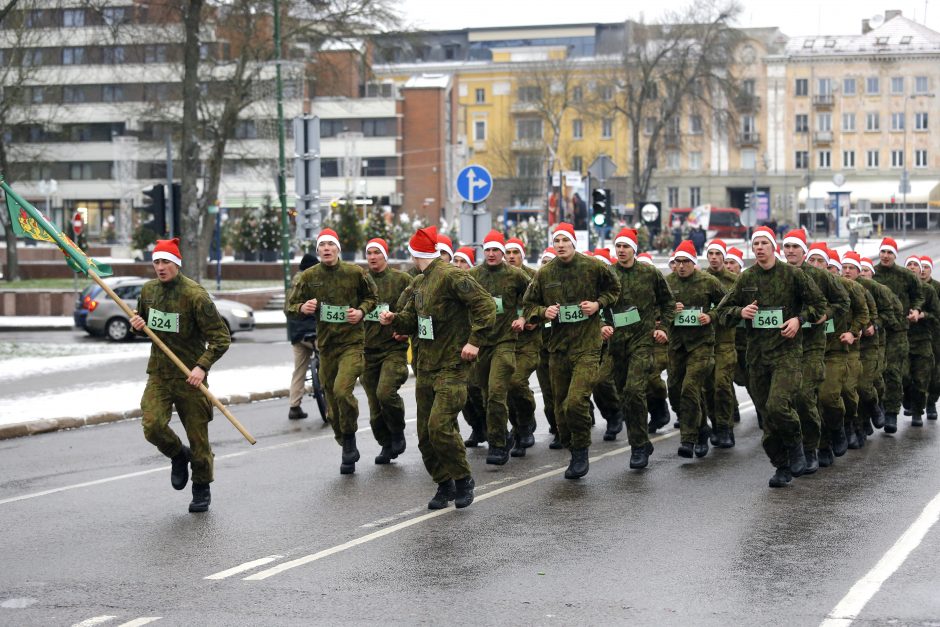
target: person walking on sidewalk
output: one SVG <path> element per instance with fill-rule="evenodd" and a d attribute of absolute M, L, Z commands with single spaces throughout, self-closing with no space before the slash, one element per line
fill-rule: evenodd
<path fill-rule="evenodd" d="M 287 302 L 285 302 L 285 310 L 288 338 L 291 343 L 294 359 L 294 364 L 290 386 L 288 419 L 297 420 L 307 418 L 307 413 L 303 411 L 301 404 L 305 389 L 306 376 L 314 350 L 316 339 L 316 316 L 291 315 L 287 310 Z M 302 258 L 299 265 L 299 272 L 292 278 L 292 288 L 297 284 L 301 273 L 319 262 L 315 254 L 307 253 Z"/>

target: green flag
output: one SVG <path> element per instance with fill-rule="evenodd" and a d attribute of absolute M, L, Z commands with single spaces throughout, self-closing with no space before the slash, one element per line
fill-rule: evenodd
<path fill-rule="evenodd" d="M 5 193 L 7 207 L 14 233 L 19 237 L 27 237 L 35 240 L 53 242 L 58 246 L 65 256 L 68 264 L 73 270 L 88 275 L 90 269 L 100 277 L 112 276 L 112 268 L 89 257 L 66 235 L 58 230 L 42 213 L 18 195 L 0 178 L 0 187 Z"/>

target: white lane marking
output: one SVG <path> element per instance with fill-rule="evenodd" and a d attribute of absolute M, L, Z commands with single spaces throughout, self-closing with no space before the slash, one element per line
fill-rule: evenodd
<path fill-rule="evenodd" d="M 3 499 L 0 499 L 0 505 L 22 501 L 87 487 L 91 487 L 117 481 L 139 477 L 154 473 L 167 471 L 170 467 L 162 466 L 161 467 L 89 481 Z M 296 446 L 325 439 L 334 439 L 334 435 L 330 433 L 258 448 L 216 456 L 215 461 L 232 459 L 252 453 L 272 451 Z M 358 430 L 357 433 L 371 432 L 371 427 L 365 427 Z M 405 423 L 416 422 L 416 419 L 410 419 Z"/>
<path fill-rule="evenodd" d="M 71 627 L 91 627 L 105 623 L 117 618 L 116 616 L 108 615 L 103 615 L 91 618 L 90 618 L 75 624 Z"/>
<path fill-rule="evenodd" d="M 297 558 L 243 578 L 246 581 L 260 581 L 294 568 L 308 564 L 347 550 L 370 542 L 440 516 L 456 512 L 456 508 L 448 508 L 424 514 L 383 529 L 373 532 L 339 545 L 308 555 Z M 494 490 L 475 498 L 476 503 L 532 484 L 550 477 L 563 473 L 566 467 L 556 467 L 551 470 Z M 591 458 L 590 461 L 595 463 L 603 459 L 624 453 L 631 449 L 628 445 Z M 679 434 L 679 430 L 675 430 L 651 439 L 652 442 L 658 442 Z"/>
<path fill-rule="evenodd" d="M 152 623 L 161 619 L 163 617 L 142 617 L 129 621 L 117 626 L 118 627 L 140 627 Z"/>
<path fill-rule="evenodd" d="M 912 551 L 918 547 L 927 533 L 940 518 L 940 493 L 938 493 L 925 507 L 917 518 L 872 569 L 856 583 L 822 622 L 820 627 L 842 627 L 850 625 L 858 616 L 866 605 L 880 589 L 883 584 L 906 560 Z"/>
<path fill-rule="evenodd" d="M 211 580 L 220 580 L 255 568 L 272 562 L 283 557 L 282 555 L 272 555 L 266 557 L 247 562 L 229 569 L 204 577 L 204 579 Z"/>

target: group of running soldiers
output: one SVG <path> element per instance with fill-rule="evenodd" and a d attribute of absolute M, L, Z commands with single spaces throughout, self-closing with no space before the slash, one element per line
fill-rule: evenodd
<path fill-rule="evenodd" d="M 733 448 L 735 423 L 740 420 L 734 384 L 744 385 L 755 405 L 765 450 L 775 470 L 768 485 L 783 488 L 795 477 L 829 466 L 850 448 L 861 448 L 876 428 L 895 434 L 902 403 L 915 427 L 937 417 L 936 403 L 940 394 L 940 283 L 931 279 L 932 259 L 912 256 L 899 266 L 896 241 L 883 239 L 877 264 L 850 251 L 840 255 L 820 241 L 809 246 L 804 230 L 788 232 L 779 246 L 774 231 L 758 226 L 749 240 L 755 263 L 746 269 L 742 251 L 714 239 L 706 248 L 707 267 L 702 270 L 692 241 L 681 242 L 669 260 L 671 272 L 665 277 L 638 248 L 636 231 L 625 227 L 614 238 L 614 248 L 579 254 L 573 225 L 562 223 L 553 228 L 551 246 L 542 253 L 538 270 L 525 266 L 525 243 L 492 230 L 484 239 L 481 265 L 471 247 L 457 248 L 433 227 L 418 229 L 408 244 L 416 269 L 410 274 L 390 267 L 388 243 L 376 238 L 366 244 L 367 268 L 341 261 L 339 237 L 325 228 L 316 239 L 320 262 L 297 276 L 285 308 L 291 318 L 317 317 L 321 380 L 326 390 L 329 420 L 342 451 L 340 473 L 353 473 L 360 456 L 356 440 L 359 407 L 352 390 L 359 379 L 368 397 L 372 432 L 381 449 L 374 462 L 386 465 L 405 451 L 405 404 L 398 391 L 408 377 L 407 354 L 410 345 L 415 376 L 418 444 L 425 465 L 438 488 L 428 508 L 465 507 L 472 503 L 474 484 L 465 449 L 488 442 L 486 464 L 503 465 L 535 444 L 536 401 L 528 381 L 536 372 L 554 449 L 570 450 L 566 479 L 586 476 L 595 402 L 606 425 L 604 440 L 615 440 L 625 425 L 631 450 L 630 469 L 645 468 L 654 449 L 649 436 L 671 422 L 667 401 L 678 418 L 679 457 L 705 457 L 710 447 Z M 461 411 L 472 429 L 464 442 L 456 420 Z"/>

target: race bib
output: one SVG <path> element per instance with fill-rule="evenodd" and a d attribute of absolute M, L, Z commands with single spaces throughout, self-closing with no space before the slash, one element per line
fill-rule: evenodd
<path fill-rule="evenodd" d="M 805 321 L 801 326 L 801 328 L 806 329 L 811 327 L 812 326 L 810 322 L 809 321 Z"/>
<path fill-rule="evenodd" d="M 379 315 L 383 312 L 389 312 L 389 304 L 385 303 L 379 303 L 376 308 L 375 308 L 367 314 L 364 319 L 371 322 L 379 322 Z"/>
<path fill-rule="evenodd" d="M 148 315 L 147 326 L 153 330 L 171 333 L 179 333 L 179 313 L 167 313 L 151 308 Z"/>
<path fill-rule="evenodd" d="M 701 326 L 699 317 L 703 311 L 699 308 L 694 308 L 690 309 L 685 309 L 677 314 L 674 320 L 674 326 L 695 327 Z"/>
<path fill-rule="evenodd" d="M 433 321 L 431 317 L 418 316 L 418 337 L 421 339 L 430 340 L 434 340 Z"/>
<path fill-rule="evenodd" d="M 517 307 L 516 313 L 517 317 L 523 317 L 523 308 L 519 307 L 518 309 Z"/>
<path fill-rule="evenodd" d="M 320 306 L 320 320 L 329 323 L 345 323 L 347 319 L 346 315 L 347 307 L 322 304 Z"/>
<path fill-rule="evenodd" d="M 767 308 L 765 309 L 759 309 L 752 323 L 754 329 L 779 329 L 783 323 L 783 312 L 782 308 Z"/>
<path fill-rule="evenodd" d="M 572 323 L 581 322 L 587 319 L 587 317 L 582 311 L 579 305 L 561 305 L 559 312 L 558 319 L 560 323 Z"/>
<path fill-rule="evenodd" d="M 828 319 L 825 324 L 825 332 L 826 334 L 830 334 L 835 332 L 834 325 L 834 320 L 832 319 Z"/>
<path fill-rule="evenodd" d="M 634 324 L 640 321 L 640 316 L 636 307 L 631 307 L 624 312 L 613 314 L 613 320 L 615 328 L 620 328 Z"/>
<path fill-rule="evenodd" d="M 501 296 L 492 296 L 493 300 L 496 307 L 496 311 L 497 315 L 504 313 L 503 301 Z"/>

